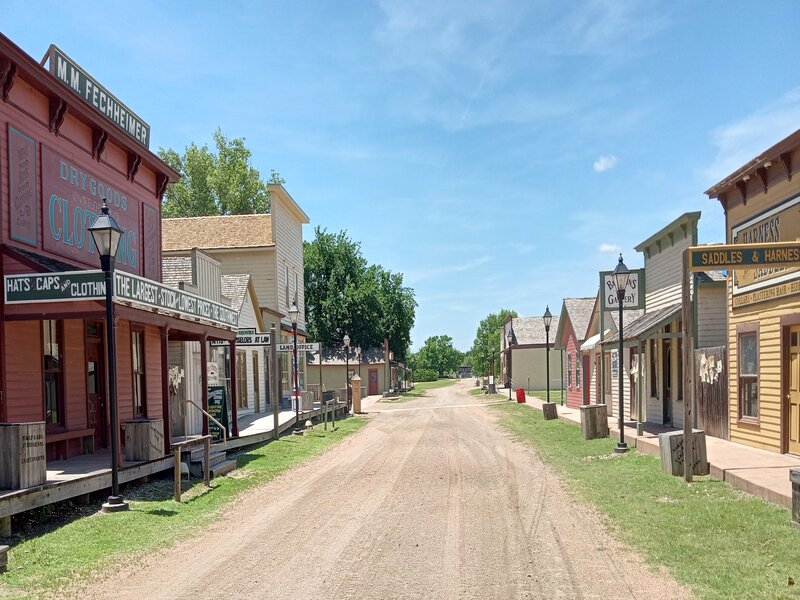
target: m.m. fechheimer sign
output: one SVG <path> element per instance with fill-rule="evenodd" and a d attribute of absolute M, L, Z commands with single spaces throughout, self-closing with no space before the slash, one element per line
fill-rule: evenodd
<path fill-rule="evenodd" d="M 130 302 L 148 307 L 181 314 L 191 318 L 198 318 L 227 327 L 236 327 L 238 320 L 238 313 L 226 306 L 180 290 L 168 287 L 156 282 L 121 271 L 114 271 L 115 280 L 114 299 L 119 302 Z M 55 302 L 89 300 L 101 300 L 105 298 L 104 272 L 97 270 L 40 274 L 6 275 L 4 279 L 5 304 Z"/>
<path fill-rule="evenodd" d="M 50 72 L 116 126 L 146 148 L 149 148 L 150 134 L 150 126 L 87 73 L 59 49 L 54 44 L 49 47 L 49 60 Z"/>

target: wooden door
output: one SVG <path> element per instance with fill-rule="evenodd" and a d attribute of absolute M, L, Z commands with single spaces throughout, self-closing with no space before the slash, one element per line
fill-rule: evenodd
<path fill-rule="evenodd" d="M 368 380 L 368 395 L 376 395 L 379 393 L 378 384 L 378 369 L 369 369 Z"/>
<path fill-rule="evenodd" d="M 259 358 L 258 352 L 257 351 L 252 354 L 253 364 L 253 368 L 254 400 L 254 410 L 257 414 L 261 412 L 260 399 L 260 381 Z"/>
<path fill-rule="evenodd" d="M 788 451 L 793 454 L 800 454 L 800 326 L 791 326 L 789 335 L 788 365 L 785 365 L 789 374 L 788 383 L 789 392 L 787 397 L 788 401 Z"/>
<path fill-rule="evenodd" d="M 107 447 L 106 437 L 105 371 L 103 357 L 104 356 L 102 339 L 87 334 L 87 400 L 88 422 L 89 427 L 94 427 L 94 442 L 95 448 L 103 448 Z M 91 323 L 87 328 L 88 333 L 95 331 Z"/>
<path fill-rule="evenodd" d="M 662 405 L 663 409 L 662 418 L 662 424 L 667 425 L 672 425 L 672 361 L 671 340 L 667 339 L 662 341 L 662 397 Z"/>

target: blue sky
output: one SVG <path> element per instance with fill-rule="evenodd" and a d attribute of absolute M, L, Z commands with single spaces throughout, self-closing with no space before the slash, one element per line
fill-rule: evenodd
<path fill-rule="evenodd" d="M 563 297 L 595 295 L 599 270 L 614 268 L 620 249 L 629 268 L 643 265 L 633 247 L 685 211 L 701 210 L 700 242 L 724 241 L 723 211 L 702 192 L 753 156 L 800 127 L 800 71 L 794 63 L 800 52 L 800 3 L 791 0 L 690 2 L 483 0 L 368 2 L 240 2 L 34 3 L 5 0 L 1 31 L 38 60 L 54 42 L 152 126 L 152 149 L 210 143 L 218 125 L 230 137 L 244 137 L 264 178 L 274 168 L 287 180 L 286 187 L 311 218 L 306 240 L 317 225 L 332 231 L 347 230 L 369 261 L 403 274 L 420 302 L 412 341 L 417 348 L 430 335 L 449 334 L 462 351 L 470 347 L 480 318 L 505 307 L 524 315 L 540 315 L 548 303 L 556 313 Z"/>

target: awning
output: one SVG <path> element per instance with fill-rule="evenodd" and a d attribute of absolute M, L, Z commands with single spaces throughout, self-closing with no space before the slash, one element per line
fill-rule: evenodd
<path fill-rule="evenodd" d="M 663 327 L 672 321 L 681 314 L 682 308 L 681 303 L 677 303 L 646 314 L 634 321 L 629 325 L 623 324 L 624 341 L 633 341 L 646 339 L 657 330 Z M 603 344 L 619 343 L 619 337 L 618 332 L 603 340 Z"/>
<path fill-rule="evenodd" d="M 601 338 L 601 334 L 598 333 L 584 341 L 584 342 L 580 347 L 580 351 L 589 351 L 593 350 Z M 612 330 L 606 329 L 604 334 L 608 335 Z"/>

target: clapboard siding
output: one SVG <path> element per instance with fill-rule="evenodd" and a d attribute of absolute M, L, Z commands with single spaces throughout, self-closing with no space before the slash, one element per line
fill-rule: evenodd
<path fill-rule="evenodd" d="M 65 399 L 65 426 L 68 430 L 75 429 L 84 429 L 88 427 L 86 379 L 87 371 L 85 349 L 84 320 L 65 320 L 63 323 Z"/>
<path fill-rule="evenodd" d="M 512 358 L 511 364 L 512 368 L 512 386 L 525 388 L 531 390 L 547 390 L 547 370 L 546 351 L 543 346 L 539 348 L 511 348 Z M 552 344 L 549 352 L 550 376 L 550 390 L 560 390 L 562 383 L 560 372 L 562 359 L 561 350 L 553 349 Z M 499 380 L 499 375 L 497 385 L 503 385 L 505 382 Z"/>
<path fill-rule="evenodd" d="M 279 272 L 278 279 L 280 283 L 279 292 L 279 309 L 285 309 L 285 291 L 288 284 L 290 305 L 296 291 L 298 299 L 298 306 L 300 313 L 298 325 L 301 329 L 305 329 L 304 280 L 304 271 L 302 225 L 289 208 L 280 194 L 272 194 L 272 211 L 275 234 L 277 266 Z M 290 325 L 290 320 L 286 316 L 283 320 L 284 324 Z M 286 267 L 288 265 L 288 282 Z M 295 275 L 297 282 L 295 286 Z"/>
<path fill-rule="evenodd" d="M 220 261 L 203 252 L 196 252 L 192 254 L 195 283 L 202 296 L 215 302 L 221 302 L 221 291 L 220 280 L 221 268 Z"/>
<path fill-rule="evenodd" d="M 145 328 L 144 337 L 145 368 L 146 380 L 146 417 L 151 418 L 163 418 L 163 386 L 160 344 L 160 331 L 158 327 L 150 325 Z"/>
<path fill-rule="evenodd" d="M 697 295 L 697 346 L 701 348 L 726 345 L 727 337 L 727 303 L 726 286 L 722 284 L 708 284 L 698 286 Z"/>
<path fill-rule="evenodd" d="M 120 423 L 133 418 L 132 385 L 131 327 L 129 322 L 124 320 L 116 320 L 116 327 L 117 390 L 118 414 Z"/>
<path fill-rule="evenodd" d="M 564 368 L 567 381 L 565 385 L 566 395 L 566 402 L 569 407 L 576 408 L 580 407 L 583 403 L 583 392 L 582 388 L 584 376 L 582 372 L 581 357 L 579 347 L 572 324 L 568 320 L 564 334 L 566 338 L 566 355 L 564 359 Z M 570 357 L 572 368 L 571 378 L 569 375 L 569 371 Z M 576 367 L 580 366 L 580 374 Z"/>
<path fill-rule="evenodd" d="M 40 321 L 7 321 L 5 325 L 5 346 L 6 366 L 7 416 L 9 422 L 44 421 L 43 376 L 41 338 L 42 338 Z"/>

